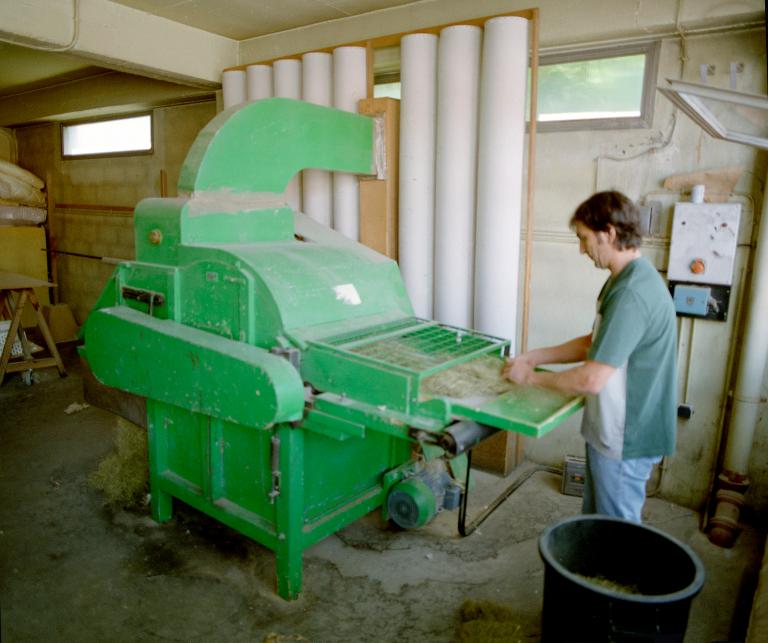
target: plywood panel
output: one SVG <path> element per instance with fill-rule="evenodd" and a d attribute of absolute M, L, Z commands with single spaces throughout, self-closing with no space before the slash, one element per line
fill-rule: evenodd
<path fill-rule="evenodd" d="M 21 274 L 48 282 L 48 273 L 45 232 L 43 228 L 27 226 L 1 226 L 0 231 L 0 270 Z M 25 327 L 30 327 L 37 324 L 33 310 L 27 309 L 22 317 L 22 322 Z M 35 292 L 41 304 L 46 305 L 50 304 L 48 288 L 36 288 Z"/>

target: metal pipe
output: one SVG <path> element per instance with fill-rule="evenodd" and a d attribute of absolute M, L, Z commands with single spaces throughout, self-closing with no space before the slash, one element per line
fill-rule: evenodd
<path fill-rule="evenodd" d="M 738 517 L 745 493 L 749 483 L 747 476 L 755 430 L 763 400 L 761 394 L 768 357 L 768 324 L 764 323 L 768 315 L 768 172 L 764 189 L 763 204 L 752 266 L 752 271 L 745 322 L 744 339 L 741 350 L 722 471 L 718 477 L 717 506 L 715 513 L 710 520 L 710 540 L 716 544 L 728 547 L 732 546 L 738 532 Z"/>
<path fill-rule="evenodd" d="M 748 301 L 749 305 L 746 315 L 744 338 L 737 375 L 730 429 L 724 462 L 724 469 L 746 475 L 761 402 L 761 394 L 768 355 L 768 288 L 768 174 L 767 172 L 762 210 L 756 244 Z"/>

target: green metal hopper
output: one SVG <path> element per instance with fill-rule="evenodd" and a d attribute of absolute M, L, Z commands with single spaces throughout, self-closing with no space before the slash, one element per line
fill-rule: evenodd
<path fill-rule="evenodd" d="M 186 158 L 179 183 L 180 198 L 143 200 L 135 211 L 136 261 L 120 263 L 87 321 L 83 354 L 95 376 L 103 383 L 147 398 L 152 516 L 160 522 L 170 518 L 175 497 L 243 533 L 276 552 L 278 594 L 290 600 L 300 593 L 303 550 L 377 507 L 404 526 L 421 526 L 441 510 L 455 508 L 465 488 L 466 455 L 481 426 L 541 436 L 578 408 L 581 400 L 543 392 L 509 391 L 501 395 L 462 397 L 424 395 L 424 382 L 442 371 L 489 356 L 501 361 L 509 346 L 504 340 L 414 317 L 396 263 L 290 210 L 282 194 L 290 178 L 304 167 L 362 174 L 373 174 L 374 121 L 366 117 L 286 99 L 267 99 L 222 112 L 202 131 Z"/>

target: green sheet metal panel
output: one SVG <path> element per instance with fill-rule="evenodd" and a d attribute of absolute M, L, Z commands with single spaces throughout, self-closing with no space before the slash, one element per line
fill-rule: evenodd
<path fill-rule="evenodd" d="M 368 490 L 380 486 L 384 472 L 409 460 L 411 456 L 409 442 L 372 431 L 366 433 L 366 438 L 351 438 L 342 442 L 311 432 L 305 432 L 305 487 L 304 510 L 305 521 L 311 522 L 330 512 L 335 511 L 354 501 Z"/>
<path fill-rule="evenodd" d="M 235 248 L 231 250 L 233 258 L 252 269 L 265 286 L 265 293 L 279 310 L 282 328 L 288 332 L 343 320 L 348 321 L 396 311 L 405 316 L 413 313 L 396 263 L 388 260 L 373 262 L 367 256 L 349 252 L 343 248 L 322 244 L 295 241 L 287 243 Z"/>
<path fill-rule="evenodd" d="M 217 466 L 212 466 L 212 471 L 218 471 L 220 478 L 219 496 L 248 511 L 257 514 L 270 523 L 275 521 L 275 504 L 270 502 L 269 494 L 272 482 L 270 460 L 272 431 L 263 431 L 255 432 L 246 427 L 232 423 L 222 422 L 221 431 L 212 445 L 215 450 L 212 455 L 214 461 L 218 460 Z"/>
<path fill-rule="evenodd" d="M 179 193 L 228 189 L 233 192 L 282 193 L 291 178 L 301 169 L 314 168 L 362 174 L 373 174 L 373 119 L 359 115 L 284 98 L 274 98 L 249 103 L 225 110 L 214 118 L 201 132 L 193 144 L 183 165 L 178 184 Z"/>
<path fill-rule="evenodd" d="M 179 246 L 181 242 L 181 217 L 188 200 L 184 198 L 150 198 L 144 199 L 138 203 L 134 211 L 134 236 L 137 261 L 150 263 L 176 265 Z"/>
<path fill-rule="evenodd" d="M 391 368 L 385 368 L 348 355 L 343 355 L 326 347 L 312 344 L 302 355 L 301 367 L 302 377 L 320 391 L 330 392 L 375 406 L 381 406 L 393 411 L 404 413 L 410 412 L 412 374 Z"/>
<path fill-rule="evenodd" d="M 119 304 L 126 306 L 160 319 L 176 319 L 176 304 L 178 292 L 177 283 L 177 269 L 168 266 L 138 262 L 125 262 L 118 267 L 117 290 Z M 160 295 L 163 299 L 162 303 L 150 302 L 148 297 L 154 294 Z"/>
<path fill-rule="evenodd" d="M 183 324 L 238 341 L 246 341 L 249 322 L 249 284 L 244 275 L 229 262 L 207 260 L 194 262 L 180 271 L 181 289 L 185 294 L 180 303 L 180 320 Z"/>
<path fill-rule="evenodd" d="M 541 437 L 583 406 L 583 397 L 564 394 L 535 387 L 520 387 L 489 400 L 460 400 L 450 399 L 451 412 L 456 416 L 471 419 L 484 424 L 506 430 L 517 432 L 532 437 Z"/>
<path fill-rule="evenodd" d="M 293 215 L 292 210 L 280 202 L 271 207 L 260 207 L 257 199 L 236 199 L 225 193 L 208 194 L 204 200 L 197 195 L 192 197 L 182 212 L 182 239 L 186 245 L 243 244 L 291 240 L 294 234 Z"/>
<path fill-rule="evenodd" d="M 187 482 L 189 487 L 202 496 L 208 485 L 207 455 L 208 451 L 207 442 L 209 418 L 169 404 L 158 405 L 162 419 L 162 428 L 157 437 L 163 443 L 157 445 L 159 452 L 165 455 L 159 472 L 165 474 L 170 472 Z"/>
<path fill-rule="evenodd" d="M 227 428 L 233 429 L 250 445 L 239 457 L 246 460 L 250 453 L 258 452 L 257 445 L 269 440 L 275 431 L 255 431 L 239 425 L 229 424 L 158 401 L 147 400 L 152 514 L 154 519 L 161 522 L 170 519 L 172 512 L 172 498 L 177 498 L 217 519 L 268 547 L 277 549 L 278 540 L 275 533 L 276 511 L 274 505 L 268 504 L 266 485 L 254 485 L 249 470 L 241 468 L 237 462 L 229 461 L 229 468 L 223 459 L 227 451 L 221 447 L 227 443 L 237 442 L 231 448 L 240 450 L 244 446 Z"/>
<path fill-rule="evenodd" d="M 262 427 L 278 422 L 297 421 L 303 416 L 304 396 L 303 382 L 294 367 L 285 360 L 256 347 L 223 338 L 167 320 L 158 320 L 126 307 L 113 307 L 92 313 L 86 331 L 86 356 L 94 374 L 101 382 L 133 393 L 248 426 Z"/>

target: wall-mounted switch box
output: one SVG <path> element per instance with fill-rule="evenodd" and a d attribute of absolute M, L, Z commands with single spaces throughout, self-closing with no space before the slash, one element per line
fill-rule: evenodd
<path fill-rule="evenodd" d="M 674 288 L 674 292 L 673 297 L 676 311 L 680 314 L 705 317 L 707 314 L 708 301 L 712 290 L 708 287 L 695 286 L 678 284 Z"/>
<path fill-rule="evenodd" d="M 716 321 L 726 321 L 728 317 L 728 310 L 731 290 L 729 286 L 713 285 L 703 285 L 670 281 L 669 288 L 677 315 L 693 317 Z"/>
<path fill-rule="evenodd" d="M 668 277 L 670 281 L 695 283 L 705 285 L 719 285 L 728 286 L 732 284 L 734 260 L 736 255 L 741 209 L 741 203 L 676 203 L 674 211 L 668 270 Z"/>

